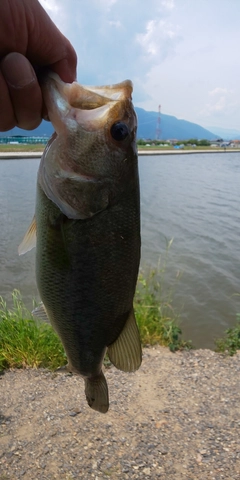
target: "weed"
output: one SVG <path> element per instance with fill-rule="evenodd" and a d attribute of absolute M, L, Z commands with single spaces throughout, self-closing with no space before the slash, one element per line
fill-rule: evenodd
<path fill-rule="evenodd" d="M 229 329 L 225 331 L 226 337 L 219 339 L 215 341 L 216 347 L 216 351 L 219 352 L 223 352 L 229 354 L 230 356 L 234 355 L 237 351 L 238 350 L 240 350 L 240 314 L 237 314 L 237 322 L 235 327 Z"/>
<path fill-rule="evenodd" d="M 36 368 L 40 367 L 54 369 L 65 364 L 67 360 L 62 344 L 52 328 L 49 324 L 37 322 L 26 308 L 18 291 L 14 290 L 12 295 L 13 301 L 13 309 L 8 308 L 4 299 L 0 296 L 0 370 L 7 368 L 22 368 L 31 367 Z M 191 348 L 191 342 L 184 342 L 181 338 L 181 330 L 178 324 L 177 316 L 171 304 L 171 290 L 166 294 L 164 287 L 164 275 L 167 255 L 162 267 L 151 271 L 146 275 L 140 273 L 138 281 L 134 303 L 136 317 L 143 345 L 150 344 L 159 344 L 167 346 L 173 351 L 184 348 Z M 109 363 L 106 357 L 106 364 Z"/>
<path fill-rule="evenodd" d="M 22 301 L 20 293 L 15 289 L 12 295 L 13 301 L 13 309 L 8 309 L 5 301 L 0 296 L 0 370 L 6 368 L 12 368 L 41 367 L 53 369 L 66 363 L 66 356 L 61 343 L 51 326 L 45 323 L 37 323 L 33 318 L 31 314 L 25 307 Z"/>
<path fill-rule="evenodd" d="M 171 351 L 175 351 L 179 349 L 188 348 L 192 348 L 191 342 L 186 342 L 181 339 L 182 332 L 179 326 L 177 315 L 172 306 L 172 295 L 173 293 L 171 288 L 166 290 L 164 283 L 164 276 L 166 267 L 168 251 L 172 243 L 172 240 L 168 243 L 166 253 L 162 265 L 160 260 L 157 269 L 152 270 L 147 274 L 140 273 L 138 280 L 134 302 L 135 313 L 140 333 L 141 340 L 144 345 L 149 344 L 160 344 L 169 347 Z"/>

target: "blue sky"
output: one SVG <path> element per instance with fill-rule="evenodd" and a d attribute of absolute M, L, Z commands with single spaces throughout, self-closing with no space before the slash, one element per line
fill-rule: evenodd
<path fill-rule="evenodd" d="M 240 130 L 240 0 L 39 0 L 60 29 L 71 41 L 78 55 L 78 81 L 83 84 L 102 84 L 117 83 L 127 78 L 134 82 L 134 105 L 156 112 L 160 103 L 162 112 L 197 123 L 205 127 L 215 126 Z"/>

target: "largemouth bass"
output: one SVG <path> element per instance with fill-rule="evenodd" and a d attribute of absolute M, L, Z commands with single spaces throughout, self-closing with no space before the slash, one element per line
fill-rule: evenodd
<path fill-rule="evenodd" d="M 141 363 L 141 346 L 133 308 L 133 303 L 140 258 L 140 211 L 138 165 L 136 146 L 136 134 L 137 122 L 131 99 L 132 85 L 129 80 L 116 85 L 100 87 L 84 87 L 76 83 L 66 84 L 55 74 L 50 73 L 44 81 L 42 89 L 49 117 L 56 131 L 46 147 L 41 160 L 38 174 L 35 216 L 19 248 L 19 254 L 24 253 L 36 245 L 36 276 L 38 288 L 43 305 L 35 313 L 41 317 L 46 314 L 62 342 L 68 359 L 68 370 L 79 374 L 85 379 L 85 393 L 89 406 L 98 411 L 105 413 L 109 408 L 108 388 L 102 369 L 102 363 L 107 350 L 111 361 L 118 369 L 128 372 L 138 369 Z"/>

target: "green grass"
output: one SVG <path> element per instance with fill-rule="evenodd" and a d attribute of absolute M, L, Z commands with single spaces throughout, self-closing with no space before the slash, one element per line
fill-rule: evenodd
<path fill-rule="evenodd" d="M 150 271 L 146 274 L 140 273 L 139 275 L 134 304 L 135 313 L 140 333 L 141 341 L 143 345 L 151 345 L 158 344 L 169 347 L 172 352 L 180 349 L 189 349 L 193 347 L 190 341 L 184 341 L 181 336 L 182 332 L 179 325 L 178 316 L 172 305 L 173 289 L 171 288 L 166 289 L 164 282 L 164 277 L 167 259 L 168 250 L 172 242 L 168 244 L 166 256 L 161 267 L 160 263 L 158 268 Z"/>
<path fill-rule="evenodd" d="M 237 322 L 235 327 L 229 329 L 225 331 L 226 336 L 217 340 L 216 339 L 215 345 L 216 343 L 216 351 L 219 352 L 225 353 L 231 356 L 235 354 L 239 349 L 240 351 L 240 314 L 237 314 Z"/>
<path fill-rule="evenodd" d="M 45 323 L 38 323 L 24 305 L 20 293 L 16 290 L 12 293 L 13 307 L 9 309 L 4 299 L 0 296 L 0 370 L 11 368 L 25 368 L 29 367 L 36 368 L 48 368 L 53 370 L 65 364 L 67 360 L 62 344 L 50 325 Z M 191 342 L 184 342 L 181 338 L 181 330 L 179 326 L 177 317 L 171 304 L 171 300 L 172 292 L 169 290 L 167 294 L 164 288 L 164 281 L 165 261 L 163 267 L 149 272 L 148 276 L 140 273 L 134 302 L 136 317 L 143 345 L 151 345 L 158 344 L 167 346 L 173 351 L 184 348 L 191 348 Z"/>
<path fill-rule="evenodd" d="M 43 152 L 45 145 L 41 144 L 0 144 L 0 152 L 4 153 L 7 152 Z"/>
<path fill-rule="evenodd" d="M 54 369 L 66 363 L 66 357 L 64 350 L 60 341 L 50 325 L 43 323 L 37 323 L 30 313 L 25 307 L 22 301 L 20 293 L 15 290 L 12 295 L 13 299 L 13 306 L 11 309 L 7 308 L 6 302 L 0 296 L 0 370 L 8 368 L 24 368 L 29 367 L 38 368 L 40 367 Z"/>
<path fill-rule="evenodd" d="M 43 152 L 45 145 L 41 144 L 0 144 L 0 152 L 4 153 L 7 152 Z M 138 150 L 155 150 L 164 151 L 164 150 L 168 151 L 172 150 L 176 151 L 173 146 L 165 147 L 161 147 L 157 145 L 152 145 L 148 146 L 142 145 L 138 145 Z M 220 147 L 213 148 L 209 146 L 198 146 L 194 147 L 190 146 L 185 146 L 183 150 L 203 150 L 220 151 L 224 150 Z M 233 148 L 227 148 L 227 151 L 233 151 Z M 235 152 L 239 149 L 234 149 Z"/>

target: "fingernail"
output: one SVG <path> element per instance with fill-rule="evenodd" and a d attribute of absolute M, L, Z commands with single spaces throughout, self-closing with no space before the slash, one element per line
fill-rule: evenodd
<path fill-rule="evenodd" d="M 36 80 L 35 72 L 28 60 L 23 55 L 16 53 L 11 53 L 4 58 L 1 63 L 1 70 L 4 76 L 7 83 L 13 88 L 20 89 L 30 84 Z"/>
<path fill-rule="evenodd" d="M 68 60 L 69 59 L 64 59 L 58 62 L 57 62 L 51 67 L 53 71 L 59 75 L 62 81 L 67 83 L 71 83 L 76 80 L 76 71 Z"/>

